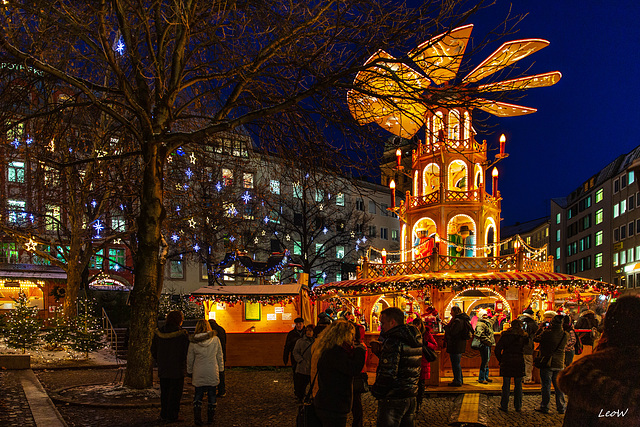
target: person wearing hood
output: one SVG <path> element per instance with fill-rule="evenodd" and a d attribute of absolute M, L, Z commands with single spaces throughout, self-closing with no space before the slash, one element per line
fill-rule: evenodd
<path fill-rule="evenodd" d="M 528 340 L 523 349 L 525 365 L 525 370 L 524 383 L 533 383 L 533 378 L 532 374 L 533 370 L 533 354 L 534 350 L 533 337 L 537 334 L 539 326 L 535 320 L 532 308 L 528 308 L 523 311 L 523 314 L 518 319 L 523 322 L 523 331 L 528 334 Z"/>
<path fill-rule="evenodd" d="M 451 309 L 452 318 L 445 327 L 445 333 L 444 340 L 446 344 L 446 349 L 450 357 L 454 378 L 452 382 L 447 385 L 457 387 L 462 386 L 463 382 L 463 378 L 461 364 L 461 355 L 465 352 L 468 340 L 472 338 L 474 331 L 471 325 L 469 316 L 465 313 L 457 306 L 453 306 Z"/>
<path fill-rule="evenodd" d="M 202 403 L 205 392 L 207 395 L 208 406 L 207 411 L 207 424 L 213 424 L 215 415 L 216 403 L 216 389 L 220 382 L 220 373 L 224 371 L 224 361 L 221 343 L 216 332 L 211 329 L 210 323 L 206 320 L 202 319 L 197 322 L 194 335 L 190 339 L 190 343 L 188 348 L 187 365 L 187 372 L 192 375 L 192 384 L 195 388 L 193 404 L 194 418 L 195 425 L 202 425 Z"/>
<path fill-rule="evenodd" d="M 610 304 L 604 319 L 604 332 L 594 352 L 577 360 L 558 375 L 558 385 L 569 397 L 563 427 L 614 426 L 640 426 L 640 420 L 640 356 L 640 330 L 637 326 L 637 320 L 640 316 L 640 298 L 633 296 L 623 296 Z"/>
<path fill-rule="evenodd" d="M 575 325 L 575 330 L 588 330 L 590 331 L 594 328 L 598 328 L 599 324 L 594 311 L 590 310 L 586 310 L 581 313 Z M 593 346 L 594 344 L 593 334 L 590 332 L 584 332 L 579 334 L 579 337 L 583 345 Z"/>
<path fill-rule="evenodd" d="M 477 313 L 479 319 L 475 331 L 475 336 L 480 342 L 480 346 L 479 350 L 481 357 L 481 362 L 479 372 L 478 382 L 482 384 L 486 384 L 494 381 L 489 378 L 489 362 L 491 354 L 491 348 L 496 345 L 492 321 L 488 318 L 488 314 L 486 310 L 480 309 Z"/>
<path fill-rule="evenodd" d="M 226 346 L 226 331 L 214 318 L 209 319 L 209 323 L 211 327 L 211 330 L 215 331 L 220 342 L 222 348 L 223 356 L 223 360 L 226 366 L 227 357 Z M 226 397 L 226 390 L 225 371 L 220 371 L 220 383 L 217 388 L 217 397 L 221 398 Z"/>
<path fill-rule="evenodd" d="M 564 368 L 564 363 L 565 349 L 570 335 L 563 330 L 563 324 L 564 316 L 555 314 L 548 328 L 541 328 L 533 341 L 540 343 L 538 350 L 542 356 L 547 356 L 551 355 L 551 367 L 540 368 L 540 374 L 542 385 L 541 390 L 542 398 L 541 403 L 539 408 L 535 408 L 535 411 L 547 414 L 549 410 L 548 406 L 550 401 L 551 391 L 551 383 L 555 391 L 555 396 L 557 412 L 561 414 L 565 412 L 565 400 L 564 395 L 558 387 L 557 380 L 558 373 Z"/>
<path fill-rule="evenodd" d="M 414 326 L 405 324 L 404 312 L 396 307 L 389 307 L 381 312 L 380 317 L 381 330 L 379 343 L 375 341 L 371 343 L 372 352 L 378 356 L 379 360 L 375 381 L 370 390 L 372 394 L 378 401 L 378 409 L 377 426 L 381 427 L 402 426 L 413 426 L 415 421 L 416 401 L 422 358 L 422 338 L 419 332 Z"/>
<path fill-rule="evenodd" d="M 183 314 L 179 311 L 172 311 L 167 314 L 165 324 L 155 332 L 152 340 L 151 351 L 153 357 L 157 364 L 160 383 L 161 403 L 161 412 L 160 416 L 163 421 L 174 422 L 179 420 L 180 401 L 183 392 L 186 367 L 187 352 L 189 344 L 188 332 L 181 328 L 183 321 Z"/>

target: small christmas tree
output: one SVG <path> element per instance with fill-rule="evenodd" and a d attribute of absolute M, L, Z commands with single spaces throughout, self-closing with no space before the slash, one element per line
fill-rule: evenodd
<path fill-rule="evenodd" d="M 70 334 L 71 330 L 68 319 L 64 315 L 48 320 L 49 326 L 42 337 L 46 344 L 46 349 L 51 350 L 59 350 L 64 349 L 64 347 L 68 345 L 71 338 Z"/>
<path fill-rule="evenodd" d="M 72 326 L 70 335 L 71 337 L 70 345 L 72 349 L 85 353 L 85 357 L 88 358 L 88 353 L 102 347 L 103 346 L 102 339 L 103 332 L 101 327 L 100 320 L 95 313 L 95 309 L 96 305 L 95 300 L 91 300 L 85 297 L 77 300 L 78 304 L 77 315 L 71 322 Z"/>
<path fill-rule="evenodd" d="M 27 349 L 31 349 L 37 347 L 41 325 L 41 321 L 37 317 L 37 307 L 28 307 L 28 297 L 21 291 L 18 297 L 15 301 L 15 307 L 10 313 L 7 323 L 5 334 L 5 338 L 8 346 L 12 348 L 20 348 L 24 354 Z"/>

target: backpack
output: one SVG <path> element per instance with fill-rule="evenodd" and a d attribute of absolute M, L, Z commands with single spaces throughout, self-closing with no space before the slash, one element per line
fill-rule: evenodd
<path fill-rule="evenodd" d="M 475 332 L 473 328 L 473 327 L 469 321 L 465 321 L 465 331 L 463 337 L 464 340 L 470 340 L 474 338 Z"/>
<path fill-rule="evenodd" d="M 584 348 L 579 335 L 578 333 L 575 333 L 576 343 L 575 341 L 574 348 L 574 353 L 575 355 L 579 355 L 582 354 Z"/>

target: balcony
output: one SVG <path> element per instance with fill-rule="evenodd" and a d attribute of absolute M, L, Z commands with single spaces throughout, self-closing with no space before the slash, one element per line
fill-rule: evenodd
<path fill-rule="evenodd" d="M 432 144 L 425 144 L 419 143 L 417 149 L 413 151 L 413 154 L 412 158 L 414 162 L 421 156 L 432 156 L 438 153 L 442 150 L 449 152 L 486 152 L 486 143 L 478 143 L 473 139 L 460 140 L 452 139 L 444 139 L 444 141 L 437 141 Z"/>

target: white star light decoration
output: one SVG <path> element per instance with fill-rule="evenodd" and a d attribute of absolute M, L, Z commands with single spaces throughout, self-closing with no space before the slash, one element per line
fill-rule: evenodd
<path fill-rule="evenodd" d="M 121 37 L 116 44 L 115 49 L 115 50 L 118 54 L 123 55 L 125 49 L 125 45 Z"/>
<path fill-rule="evenodd" d="M 194 251 L 197 252 L 200 250 L 200 246 L 196 243 L 193 247 Z"/>
<path fill-rule="evenodd" d="M 25 245 L 25 250 L 30 251 L 28 252 L 33 252 L 36 250 L 37 246 L 37 242 L 36 242 L 32 239 L 30 239 Z"/>
<path fill-rule="evenodd" d="M 196 159 L 195 153 L 191 153 L 190 158 L 190 163 L 192 164 L 196 164 L 197 157 Z"/>
<path fill-rule="evenodd" d="M 191 217 L 188 221 L 190 227 L 193 228 L 196 226 L 196 221 L 192 218 Z"/>
<path fill-rule="evenodd" d="M 100 235 L 101 231 L 103 231 L 105 228 L 103 224 L 102 224 L 100 220 L 96 220 L 94 224 L 93 223 L 93 227 L 98 235 Z"/>
<path fill-rule="evenodd" d="M 270 219 L 268 216 L 265 216 L 263 220 L 265 223 L 265 224 L 269 223 Z"/>
<path fill-rule="evenodd" d="M 245 192 L 241 197 L 243 200 L 246 205 L 251 199 L 252 198 L 248 191 L 245 191 Z"/>
<path fill-rule="evenodd" d="M 175 233 L 171 236 L 171 240 L 172 239 L 175 244 L 180 238 L 176 233 L 175 235 Z"/>
<path fill-rule="evenodd" d="M 97 204 L 98 203 L 94 200 L 92 200 L 91 205 L 93 208 L 96 208 Z"/>
<path fill-rule="evenodd" d="M 239 213 L 233 204 L 231 204 L 228 210 L 228 214 L 234 216 L 235 216 Z"/>
<path fill-rule="evenodd" d="M 327 234 L 328 230 L 327 227 L 324 227 L 322 231 L 324 233 L 322 234 Z"/>
<path fill-rule="evenodd" d="M 254 243 L 257 244 L 259 243 L 259 241 L 258 237 L 255 237 L 254 239 Z"/>

